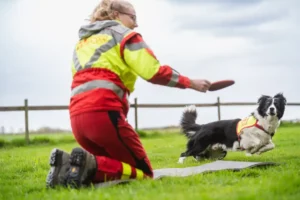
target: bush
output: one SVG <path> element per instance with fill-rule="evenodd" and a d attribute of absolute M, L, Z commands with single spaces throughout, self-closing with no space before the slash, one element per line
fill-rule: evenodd
<path fill-rule="evenodd" d="M 62 137 L 57 140 L 57 143 L 64 143 L 64 144 L 68 143 L 72 143 L 76 142 L 76 141 L 74 137 L 70 137 L 67 136 L 63 137 Z"/>
<path fill-rule="evenodd" d="M 48 135 L 44 136 L 38 136 L 36 135 L 32 137 L 30 137 L 30 141 L 29 145 L 45 145 L 50 144 L 48 145 L 61 144 L 68 144 L 76 142 L 75 138 L 71 135 L 59 135 L 59 137 L 49 134 L 49 137 Z M 4 139 L 0 139 L 0 148 L 17 147 L 27 146 L 27 142 L 26 142 L 25 138 L 15 138 L 10 141 Z M 158 137 L 163 134 L 165 134 L 158 131 L 150 131 L 138 130 L 137 133 L 138 134 L 140 138 L 149 138 Z"/>
<path fill-rule="evenodd" d="M 5 146 L 6 142 L 4 139 L 0 139 L 0 148 Z"/>
<path fill-rule="evenodd" d="M 146 132 L 141 130 L 137 130 L 138 135 L 142 138 L 145 137 L 147 137 L 147 133 Z"/>
<path fill-rule="evenodd" d="M 138 130 L 137 132 L 140 137 L 143 138 L 149 138 L 158 137 L 164 134 L 164 133 L 157 131 L 148 131 Z"/>
<path fill-rule="evenodd" d="M 37 144 L 46 144 L 53 143 L 54 141 L 47 137 L 34 137 L 31 141 L 30 139 L 30 144 L 36 145 Z"/>
<path fill-rule="evenodd" d="M 296 122 L 286 121 L 281 121 L 280 126 L 281 127 L 300 127 L 300 122 Z"/>
<path fill-rule="evenodd" d="M 21 138 L 17 138 L 13 139 L 9 142 L 6 143 L 10 146 L 11 145 L 17 147 L 25 146 L 26 144 L 26 143 L 25 139 Z"/>
<path fill-rule="evenodd" d="M 29 145 L 36 145 L 55 144 L 62 144 L 71 143 L 75 142 L 75 141 L 74 137 L 70 136 L 58 137 L 60 138 L 53 137 L 50 135 L 49 137 L 45 136 L 36 136 L 31 139 Z M 25 138 L 16 138 L 9 141 L 2 139 L 0 139 L 0 148 L 17 147 L 27 146 L 27 144 Z"/>

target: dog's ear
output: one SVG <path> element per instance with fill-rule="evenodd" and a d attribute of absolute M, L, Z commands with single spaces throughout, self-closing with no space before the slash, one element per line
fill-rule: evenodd
<path fill-rule="evenodd" d="M 265 106 L 266 102 L 269 98 L 273 98 L 267 95 L 260 95 L 262 96 L 258 99 L 257 103 L 258 105 L 257 110 L 260 116 L 264 117 L 265 116 L 266 116 Z"/>
<path fill-rule="evenodd" d="M 285 97 L 284 97 L 283 93 L 279 93 L 275 95 L 274 98 L 277 98 L 283 101 L 286 106 L 286 104 L 287 102 Z"/>
<path fill-rule="evenodd" d="M 264 101 L 265 101 L 269 98 L 271 97 L 266 95 L 260 95 L 262 96 L 258 99 L 257 103 L 259 104 Z"/>

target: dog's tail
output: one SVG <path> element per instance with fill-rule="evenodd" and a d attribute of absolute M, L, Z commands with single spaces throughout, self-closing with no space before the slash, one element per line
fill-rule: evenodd
<path fill-rule="evenodd" d="M 195 105 L 192 105 L 185 107 L 185 109 L 184 109 L 180 123 L 182 133 L 183 133 L 187 136 L 185 137 L 191 138 L 196 132 L 197 131 L 201 128 L 201 125 L 197 124 L 196 123 L 197 114 L 196 107 Z"/>

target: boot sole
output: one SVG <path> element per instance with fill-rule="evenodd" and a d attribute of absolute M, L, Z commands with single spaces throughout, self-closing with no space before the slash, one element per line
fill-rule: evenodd
<path fill-rule="evenodd" d="M 49 159 L 49 164 L 51 168 L 50 169 L 47 176 L 46 181 L 46 187 L 49 188 L 53 188 L 58 185 L 59 185 L 59 180 L 58 175 L 62 167 L 63 152 L 60 150 L 56 148 L 51 151 Z"/>
<path fill-rule="evenodd" d="M 84 169 L 86 162 L 86 153 L 83 149 L 79 148 L 74 148 L 72 151 L 70 158 L 70 163 L 71 167 L 70 168 L 70 172 L 67 181 L 67 185 L 71 187 L 72 188 L 80 188 L 82 184 L 81 183 L 81 179 Z"/>

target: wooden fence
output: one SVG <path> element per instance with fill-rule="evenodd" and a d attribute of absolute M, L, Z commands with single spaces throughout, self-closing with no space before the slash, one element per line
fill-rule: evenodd
<path fill-rule="evenodd" d="M 24 101 L 24 105 L 22 106 L 0 106 L 0 112 L 20 111 L 24 111 L 25 117 L 25 139 L 28 144 L 29 142 L 29 123 L 28 112 L 31 111 L 40 111 L 61 110 L 68 110 L 68 106 L 58 106 L 60 105 L 54 106 L 29 106 L 28 101 L 26 98 Z M 138 104 L 137 98 L 134 98 L 134 103 L 129 106 L 133 108 L 134 108 L 135 122 L 135 129 L 138 130 L 138 108 L 181 108 L 187 105 L 189 105 L 192 103 L 184 104 Z M 212 103 L 194 104 L 198 107 L 217 107 L 218 120 L 221 120 L 221 106 L 249 106 L 256 105 L 256 103 L 254 102 L 220 102 L 220 98 L 218 97 L 216 102 Z M 300 103 L 287 103 L 287 106 L 300 106 Z"/>

